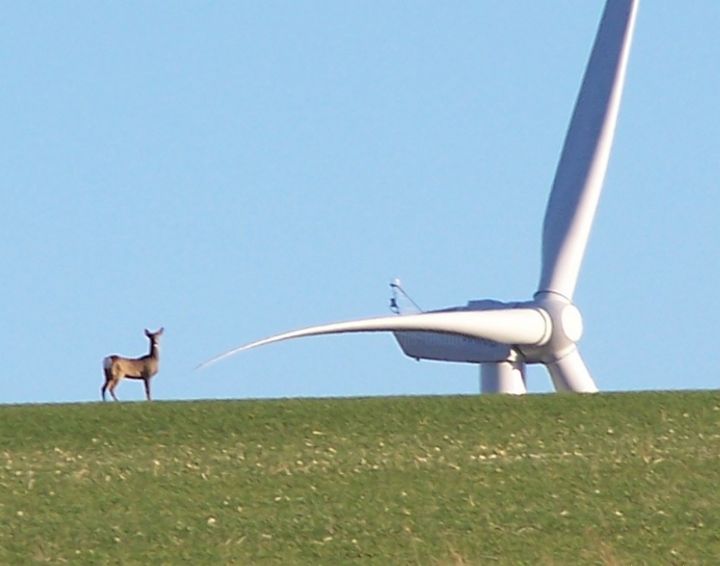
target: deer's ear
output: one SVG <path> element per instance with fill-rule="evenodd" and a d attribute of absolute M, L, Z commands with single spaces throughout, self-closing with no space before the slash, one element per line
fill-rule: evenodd
<path fill-rule="evenodd" d="M 161 335 L 164 331 L 164 327 L 160 327 L 156 333 L 154 334 L 158 335 Z"/>
<path fill-rule="evenodd" d="M 145 334 L 148 338 L 151 337 L 151 334 L 149 330 L 147 329 L 144 330 Z"/>

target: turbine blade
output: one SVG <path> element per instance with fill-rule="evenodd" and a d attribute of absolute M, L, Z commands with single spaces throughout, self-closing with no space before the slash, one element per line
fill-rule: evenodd
<path fill-rule="evenodd" d="M 245 350 L 272 343 L 301 337 L 345 333 L 393 331 L 413 331 L 455 334 L 515 345 L 541 345 L 548 339 L 551 331 L 549 318 L 542 310 L 530 308 L 509 308 L 504 309 L 477 311 L 437 311 L 412 315 L 372 318 L 314 326 L 276 335 L 235 348 L 217 356 L 199 365 L 198 369 L 204 367 Z"/>
<path fill-rule="evenodd" d="M 568 354 L 559 360 L 546 364 L 552 379 L 556 391 L 567 391 L 581 393 L 597 393 L 598 389 L 585 364 L 577 348 L 575 348 Z"/>
<path fill-rule="evenodd" d="M 637 9 L 638 0 L 608 0 L 606 4 L 566 137 L 544 219 L 542 251 L 542 270 L 538 292 L 553 292 L 572 300 L 578 276 L 606 172 L 618 114 Z"/>

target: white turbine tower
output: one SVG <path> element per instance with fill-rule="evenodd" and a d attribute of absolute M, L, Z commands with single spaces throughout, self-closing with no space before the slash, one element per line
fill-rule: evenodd
<path fill-rule="evenodd" d="M 473 301 L 461 307 L 397 316 L 373 318 L 315 326 L 277 335 L 236 348 L 205 362 L 201 367 L 241 351 L 282 340 L 324 334 L 389 331 L 393 333 L 404 353 L 413 358 L 481 364 L 482 392 L 522 394 L 526 392 L 525 364 L 540 363 L 548 367 L 556 391 L 596 392 L 597 388 L 576 346 L 583 329 L 581 311 L 572 303 L 578 276 L 606 172 L 618 114 L 637 9 L 638 0 L 607 0 L 561 154 L 544 220 L 542 246 L 542 268 L 538 289 L 532 300 L 510 304 L 491 300 Z"/>

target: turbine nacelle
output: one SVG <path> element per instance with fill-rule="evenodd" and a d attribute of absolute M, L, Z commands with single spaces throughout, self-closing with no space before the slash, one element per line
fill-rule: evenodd
<path fill-rule="evenodd" d="M 495 363 L 505 361 L 516 360 L 519 354 L 515 344 L 474 336 L 423 331 L 394 331 L 394 335 L 403 352 L 410 357 L 416 359 L 470 363 Z M 490 299 L 469 301 L 467 305 L 428 312 L 429 316 L 434 312 L 465 312 L 476 313 L 510 311 L 523 306 L 534 308 L 531 304 L 506 303 Z M 542 326 L 535 338 L 537 347 L 548 340 L 550 322 L 541 311 L 537 311 L 541 318 Z"/>

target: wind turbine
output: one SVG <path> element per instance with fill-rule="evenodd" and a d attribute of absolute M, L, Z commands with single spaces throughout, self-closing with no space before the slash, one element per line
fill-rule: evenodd
<path fill-rule="evenodd" d="M 485 393 L 526 394 L 525 365 L 538 363 L 546 365 L 556 391 L 596 392 L 597 388 L 577 348 L 583 329 L 582 316 L 573 299 L 580 268 L 605 177 L 615 130 L 639 0 L 607 0 L 565 140 L 545 214 L 542 239 L 542 268 L 537 292 L 530 301 L 508 303 L 492 300 L 470 301 L 464 306 L 405 315 L 372 318 L 314 326 L 272 336 L 231 350 L 203 363 L 202 367 L 239 352 L 275 342 L 308 336 L 356 332 L 392 332 L 404 353 L 413 358 L 481 364 L 481 390 Z"/>

